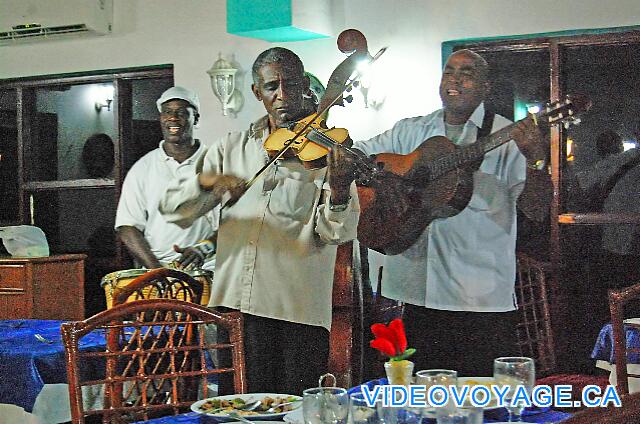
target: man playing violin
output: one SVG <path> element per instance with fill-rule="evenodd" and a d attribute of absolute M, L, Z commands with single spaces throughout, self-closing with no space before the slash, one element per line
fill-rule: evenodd
<path fill-rule="evenodd" d="M 159 208 L 168 220 L 184 227 L 217 205 L 222 204 L 218 241 L 217 268 L 209 306 L 239 310 L 244 313 L 245 346 L 248 386 L 250 392 L 270 392 L 300 394 L 303 389 L 317 385 L 317 378 L 326 371 L 329 347 L 329 331 L 331 323 L 332 288 L 337 245 L 356 238 L 359 210 L 351 162 L 339 151 L 329 153 L 326 166 L 311 169 L 294 156 L 287 156 L 277 161 L 253 184 L 246 184 L 270 160 L 264 144 L 270 133 L 305 117 L 303 98 L 310 85 L 302 63 L 296 53 L 276 46 L 260 54 L 253 65 L 253 94 L 263 103 L 267 115 L 252 123 L 247 130 L 230 134 L 214 143 L 204 157 L 203 172 L 193 178 L 174 181 L 168 188 Z"/>
<path fill-rule="evenodd" d="M 515 283 L 516 206 L 529 217 L 540 222 L 547 213 L 550 195 L 550 181 L 543 163 L 548 148 L 531 119 L 517 124 L 511 134 L 512 140 L 485 154 L 473 173 L 473 193 L 467 206 L 457 215 L 432 221 L 413 245 L 401 254 L 386 257 L 383 272 L 383 295 L 406 303 L 404 319 L 407 330 L 407 337 L 419 353 L 415 358 L 417 369 L 434 368 L 457 369 L 461 375 L 491 375 L 493 358 L 517 353 L 515 338 L 516 310 Z M 354 142 L 353 147 L 368 155 L 386 152 L 407 155 L 432 136 L 445 136 L 459 146 L 474 143 L 481 127 L 489 134 L 511 123 L 505 117 L 488 113 L 484 101 L 489 89 L 487 62 L 480 56 L 470 50 L 460 50 L 450 56 L 445 66 L 440 84 L 440 94 L 444 108 L 426 116 L 404 119 L 396 123 L 393 128 L 367 141 Z"/>

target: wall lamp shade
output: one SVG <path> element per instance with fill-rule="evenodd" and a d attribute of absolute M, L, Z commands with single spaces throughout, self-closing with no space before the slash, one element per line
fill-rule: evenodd
<path fill-rule="evenodd" d="M 94 105 L 97 112 L 100 112 L 105 107 L 109 112 L 113 99 L 114 93 L 114 89 L 113 84 L 108 84 L 106 85 L 100 85 L 96 87 L 95 95 L 96 100 Z"/>
<path fill-rule="evenodd" d="M 231 34 L 274 42 L 300 41 L 321 38 L 326 38 L 332 36 L 330 0 L 227 0 L 227 32 Z"/>
<path fill-rule="evenodd" d="M 229 111 L 237 111 L 239 107 L 234 100 L 237 96 L 239 94 L 235 88 L 236 80 L 236 74 L 238 70 L 229 62 L 221 57 L 220 57 L 207 72 L 210 76 L 211 86 L 214 94 L 222 104 L 223 115 L 227 116 Z"/>

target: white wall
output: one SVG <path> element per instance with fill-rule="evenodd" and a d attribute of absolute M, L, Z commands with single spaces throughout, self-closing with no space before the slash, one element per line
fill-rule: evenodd
<path fill-rule="evenodd" d="M 250 66 L 259 52 L 274 44 L 226 34 L 225 2 L 221 0 L 184 0 L 180 2 L 165 0 L 114 0 L 114 34 L 102 37 L 58 40 L 22 45 L 0 46 L 0 78 L 5 78 L 174 63 L 176 83 L 197 90 L 202 100 L 202 120 L 196 135 L 206 141 L 230 131 L 244 128 L 247 122 L 258 117 L 263 110 L 250 92 Z M 368 38 L 371 52 L 388 45 L 389 51 L 379 60 L 378 72 L 389 76 L 385 79 L 386 100 L 381 110 L 364 109 L 359 98 L 345 109 L 334 108 L 331 113 L 332 124 L 348 127 L 354 139 L 367 137 L 388 128 L 399 118 L 427 113 L 440 106 L 437 89 L 441 63 L 441 43 L 447 40 L 533 33 L 577 29 L 636 25 L 640 23 L 640 0 L 568 0 L 561 2 L 554 0 L 521 1 L 505 0 L 332 0 L 336 32 L 351 27 L 361 30 Z M 211 91 L 207 71 L 217 58 L 219 52 L 231 56 L 242 67 L 245 74 L 240 88 L 245 97 L 245 107 L 235 119 L 222 117 L 220 106 Z M 308 69 L 325 81 L 343 56 L 338 52 L 333 39 L 288 43 L 284 45 L 300 54 Z"/>

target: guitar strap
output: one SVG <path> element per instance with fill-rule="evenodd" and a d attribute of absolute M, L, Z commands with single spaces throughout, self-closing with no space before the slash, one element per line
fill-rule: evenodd
<path fill-rule="evenodd" d="M 478 129 L 477 134 L 477 141 L 483 137 L 488 136 L 491 132 L 495 115 L 494 111 L 485 107 L 485 112 L 481 128 Z"/>
<path fill-rule="evenodd" d="M 491 132 L 495 115 L 494 111 L 490 109 L 485 107 L 485 113 L 483 119 L 482 125 L 477 131 L 477 136 L 476 141 L 491 134 Z M 471 170 L 475 170 L 479 169 L 485 157 L 481 157 L 481 158 L 469 164 L 468 167 Z"/>

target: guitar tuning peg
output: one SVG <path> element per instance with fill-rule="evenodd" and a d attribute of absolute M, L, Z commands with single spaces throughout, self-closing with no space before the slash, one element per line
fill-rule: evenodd
<path fill-rule="evenodd" d="M 350 96 L 344 97 L 344 99 L 347 103 L 351 103 L 353 101 L 353 97 L 352 95 L 348 95 Z"/>
<path fill-rule="evenodd" d="M 352 88 L 351 86 L 349 87 L 347 87 L 345 91 L 347 92 L 351 92 Z"/>
<path fill-rule="evenodd" d="M 353 87 L 357 87 L 355 88 L 359 87 L 360 83 L 360 81 L 356 80 L 355 82 L 354 80 Z"/>

